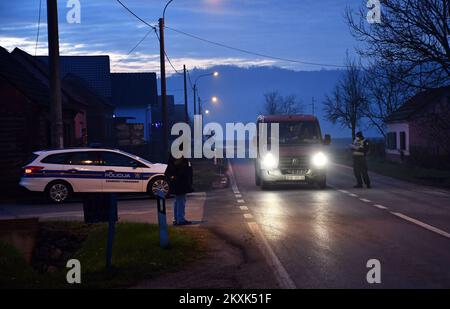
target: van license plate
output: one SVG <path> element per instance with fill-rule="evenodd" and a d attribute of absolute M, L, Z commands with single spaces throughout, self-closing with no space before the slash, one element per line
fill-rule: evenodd
<path fill-rule="evenodd" d="M 293 181 L 300 181 L 305 180 L 305 176 L 297 175 L 287 175 L 286 178 L 286 180 Z"/>

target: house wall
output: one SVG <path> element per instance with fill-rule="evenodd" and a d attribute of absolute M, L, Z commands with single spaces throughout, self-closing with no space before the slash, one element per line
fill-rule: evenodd
<path fill-rule="evenodd" d="M 441 148 L 442 138 L 450 136 L 450 132 L 444 133 L 439 136 L 435 135 L 433 130 L 430 131 L 426 124 L 433 120 L 426 118 L 426 115 L 431 112 L 442 115 L 442 119 L 446 119 L 449 115 L 449 107 L 442 109 L 444 105 L 450 106 L 449 98 L 443 96 L 432 104 L 428 104 L 428 108 L 414 116 L 410 121 L 411 141 L 411 147 L 415 147 L 419 148 L 423 151 L 427 152 L 431 155 L 447 155 L 442 147 Z M 449 126 L 444 126 L 443 129 L 447 128 L 448 131 Z"/>
<path fill-rule="evenodd" d="M 76 140 L 80 140 L 82 137 L 82 132 L 85 127 L 86 129 L 86 113 L 82 112 L 78 112 L 80 113 L 77 113 L 74 120 L 75 124 L 75 129 L 74 136 Z"/>
<path fill-rule="evenodd" d="M 45 131 L 40 120 L 40 116 L 44 113 L 38 105 L 32 103 L 24 96 L 7 82 L 0 78 L 0 176 L 0 185 L 6 193 L 11 187 L 16 186 L 20 177 L 21 169 L 23 163 L 29 156 L 31 152 L 47 144 L 47 136 L 41 134 Z"/>
<path fill-rule="evenodd" d="M 0 78 L 0 183 L 0 187 L 2 187 L 4 192 L 10 193 L 17 189 L 22 167 L 33 151 L 47 149 L 51 146 L 50 127 L 50 114 L 49 107 L 44 104 L 40 104 L 30 100 L 7 81 Z M 82 119 L 83 115 L 75 116 L 84 112 L 63 109 L 63 121 L 65 129 L 65 147 L 76 146 L 76 139 L 75 132 L 77 127 L 81 129 L 82 123 L 75 124 Z"/>
<path fill-rule="evenodd" d="M 136 124 L 144 124 L 144 140 L 149 141 L 151 133 L 150 131 L 151 121 L 152 120 L 150 108 L 140 107 L 119 107 L 115 109 L 114 115 L 117 117 L 132 117 L 136 119 L 131 119 L 127 120 L 127 123 Z"/>
<path fill-rule="evenodd" d="M 387 157 L 393 160 L 400 160 L 402 150 L 404 156 L 410 156 L 410 124 L 406 122 L 404 123 L 390 123 L 386 125 L 387 136 L 389 136 L 389 133 L 396 133 L 396 145 L 395 149 L 389 149 L 388 145 L 388 141 L 386 141 L 386 153 Z M 401 132 L 405 132 L 405 149 L 401 150 Z"/>

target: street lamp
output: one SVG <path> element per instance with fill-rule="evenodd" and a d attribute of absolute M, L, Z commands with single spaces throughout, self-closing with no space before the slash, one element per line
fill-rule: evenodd
<path fill-rule="evenodd" d="M 206 116 L 207 114 L 208 116 L 210 112 L 207 108 L 205 111 Z"/>
<path fill-rule="evenodd" d="M 203 74 L 199 76 L 195 79 L 193 87 L 194 101 L 194 115 L 197 114 L 197 92 L 198 90 L 197 83 L 200 78 L 206 77 L 210 76 L 217 77 L 219 76 L 219 72 L 215 71 L 215 72 L 204 74 Z M 199 112 L 201 115 L 200 109 L 200 105 L 199 108 Z"/>
<path fill-rule="evenodd" d="M 160 52 L 160 63 L 161 85 L 162 120 L 163 128 L 163 151 L 166 153 L 168 150 L 168 129 L 169 125 L 168 122 L 167 99 L 166 79 L 165 64 L 165 57 L 164 34 L 164 23 L 165 13 L 168 6 L 173 0 L 169 0 L 166 4 L 163 10 L 163 17 L 159 19 L 158 23 L 159 25 L 159 30 Z"/>
<path fill-rule="evenodd" d="M 213 103 L 217 103 L 218 102 L 218 98 L 215 96 L 214 95 L 211 99 L 211 100 Z"/>

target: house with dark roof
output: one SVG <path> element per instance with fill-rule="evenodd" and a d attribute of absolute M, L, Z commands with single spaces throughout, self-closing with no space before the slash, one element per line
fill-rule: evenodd
<path fill-rule="evenodd" d="M 12 185 L 20 176 L 20 170 L 25 161 L 32 151 L 51 147 L 50 138 L 51 126 L 50 103 L 50 95 L 48 78 L 43 75 L 35 74 L 25 65 L 5 49 L 0 46 L 0 149 L 0 182 Z M 77 146 L 79 142 L 76 132 L 85 128 L 87 104 L 62 91 L 62 104 L 64 132 L 64 142 L 66 147 Z"/>
<path fill-rule="evenodd" d="M 150 141 L 152 134 L 151 128 L 153 107 L 157 105 L 157 84 L 156 73 L 143 73 L 111 73 L 112 91 L 112 101 L 115 107 L 115 117 L 120 118 L 126 117 L 129 124 L 142 124 L 144 131 L 144 141 Z"/>
<path fill-rule="evenodd" d="M 386 153 L 388 158 L 395 161 L 402 161 L 410 159 L 412 157 L 431 158 L 450 155 L 450 86 L 426 90 L 417 94 L 408 100 L 397 110 L 386 118 Z"/>
<path fill-rule="evenodd" d="M 108 55 L 88 55 L 86 56 L 60 56 L 60 73 L 62 79 L 66 74 L 70 73 L 83 79 L 92 91 L 109 102 L 112 98 L 110 69 L 110 60 Z M 37 59 L 43 62 L 48 66 L 48 56 L 36 56 Z"/>
<path fill-rule="evenodd" d="M 114 106 L 112 105 L 110 96 L 109 57 L 105 56 L 94 56 L 94 60 L 90 60 L 89 56 L 60 56 L 61 60 L 67 65 L 61 68 L 61 80 L 62 94 L 74 101 L 81 102 L 86 105 L 86 114 L 83 120 L 83 128 L 79 126 L 75 128 L 75 139 L 81 139 L 83 134 L 82 129 L 87 128 L 87 144 L 100 144 L 109 146 L 114 145 L 112 127 Z M 36 57 L 32 56 L 16 47 L 10 54 L 20 63 L 33 75 L 48 85 L 49 77 L 47 57 L 40 56 Z M 107 79 L 105 79 L 105 73 L 108 69 Z M 83 77 L 71 72 L 71 70 L 83 76 Z M 76 68 L 76 64 L 80 64 L 80 68 Z M 102 81 L 94 81 L 95 77 Z M 104 59 L 109 61 L 107 66 Z M 96 64 L 100 69 L 95 69 Z M 101 85 L 95 89 L 96 85 Z"/>

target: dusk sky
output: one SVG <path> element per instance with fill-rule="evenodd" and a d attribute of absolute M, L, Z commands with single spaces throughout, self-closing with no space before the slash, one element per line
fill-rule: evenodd
<path fill-rule="evenodd" d="M 347 49 L 351 54 L 356 43 L 349 33 L 343 17 L 346 6 L 358 6 L 363 2 L 352 0 L 287 0 L 283 1 L 271 0 L 173 0 L 166 13 L 166 22 L 167 26 L 193 34 L 200 37 L 236 47 L 274 56 L 310 62 L 341 65 Z M 66 22 L 67 0 L 59 0 L 60 47 L 62 55 L 110 54 L 112 71 L 152 71 L 159 72 L 159 51 L 155 33 L 151 33 L 131 55 L 126 55 L 148 32 L 149 28 L 134 17 L 114 0 L 104 0 L 92 1 L 81 0 L 81 24 L 70 24 Z M 270 65 L 297 70 L 319 70 L 327 67 L 297 64 L 253 56 L 211 45 L 177 33 L 167 29 L 166 34 L 167 51 L 176 68 L 181 68 L 184 63 L 190 68 L 205 68 L 215 65 L 235 65 L 239 66 Z M 34 55 L 38 20 L 39 0 L 0 1 L 0 45 L 10 50 L 19 47 Z M 151 24 L 156 24 L 166 2 L 161 0 L 122 0 L 125 4 L 137 14 Z M 47 55 L 46 1 L 42 0 L 41 24 L 37 55 Z M 173 72 L 168 64 L 168 73 Z"/>

